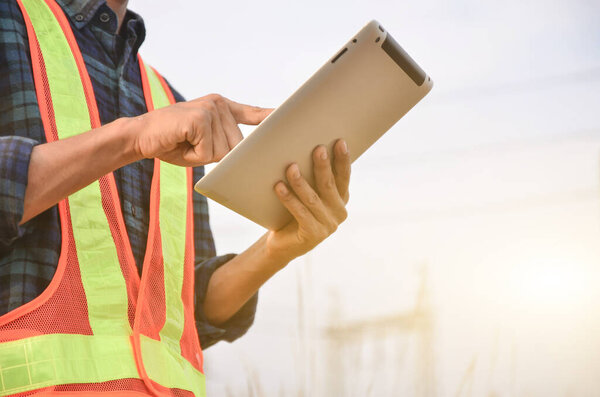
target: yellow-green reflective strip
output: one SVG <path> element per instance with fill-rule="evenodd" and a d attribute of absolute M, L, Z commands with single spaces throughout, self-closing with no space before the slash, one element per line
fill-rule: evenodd
<path fill-rule="evenodd" d="M 130 333 L 130 327 L 127 315 L 127 295 L 125 281 L 121 271 L 116 250 L 107 220 L 102 207 L 99 184 L 97 181 L 68 197 L 75 243 L 77 250 L 81 276 L 87 300 L 89 320 L 94 334 L 116 335 Z M 34 28 L 44 59 L 48 81 L 53 103 L 55 118 L 59 139 L 63 139 L 90 130 L 91 124 L 83 87 L 74 57 L 58 22 L 43 0 L 22 0 Z"/>
<path fill-rule="evenodd" d="M 0 397 L 56 385 L 79 383 L 98 383 L 118 379 L 139 378 L 129 337 L 125 336 L 100 336 L 65 334 L 48 334 L 0 344 Z M 156 381 L 166 387 L 183 389 L 193 392 L 197 397 L 205 395 L 205 382 L 204 375 L 193 368 L 191 364 L 180 356 L 173 356 L 163 344 L 142 335 L 141 340 L 144 361 L 149 375 Z"/>
<path fill-rule="evenodd" d="M 181 297 L 183 282 L 186 229 L 187 179 L 186 168 L 173 165 L 165 162 L 160 162 L 160 191 L 159 220 L 161 235 L 164 266 L 165 297 L 166 305 L 166 316 L 165 323 L 160 333 L 161 339 L 176 351 L 180 352 L 179 342 L 183 333 L 184 323 L 184 309 Z M 151 68 L 146 65 L 146 69 L 154 106 L 157 109 L 169 105 L 169 100 L 157 76 Z"/>
<path fill-rule="evenodd" d="M 95 383 L 124 378 L 139 378 L 133 356 L 133 352 L 128 336 L 100 336 L 57 334 L 48 334 L 0 344 L 0 371 L 2 382 L 0 386 L 0 396 L 8 395 L 55 385 L 75 383 Z"/>
<path fill-rule="evenodd" d="M 91 128 L 87 105 L 83 87 L 74 57 L 61 27 L 52 12 L 43 0 L 21 0 L 29 16 L 36 34 L 44 60 L 50 90 L 52 97 L 57 129 L 60 139 L 81 133 Z"/>
<path fill-rule="evenodd" d="M 151 379 L 165 387 L 172 388 L 177 388 L 193 392 L 196 397 L 202 397 L 206 395 L 204 374 L 198 371 L 186 360 L 180 355 L 171 354 L 172 350 L 165 344 L 150 338 L 144 337 L 141 340 L 141 345 L 142 357 L 147 374 Z M 155 359 L 160 357 L 160 360 Z"/>

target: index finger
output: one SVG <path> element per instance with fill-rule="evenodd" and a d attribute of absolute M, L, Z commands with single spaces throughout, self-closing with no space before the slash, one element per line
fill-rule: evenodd
<path fill-rule="evenodd" d="M 243 104 L 238 103 L 231 100 L 227 99 L 227 103 L 231 112 L 235 119 L 237 123 L 252 125 L 256 125 L 263 121 L 274 109 L 270 108 L 265 108 Z"/>

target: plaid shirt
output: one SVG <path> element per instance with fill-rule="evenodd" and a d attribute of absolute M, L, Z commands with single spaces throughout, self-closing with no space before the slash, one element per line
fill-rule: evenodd
<path fill-rule="evenodd" d="M 29 159 L 34 145 L 46 143 L 35 92 L 25 23 L 15 0 L 0 0 L 0 316 L 34 299 L 46 288 L 55 273 L 60 252 L 61 235 L 57 205 L 24 224 L 20 225 L 27 182 Z M 92 81 L 102 125 L 121 117 L 136 116 L 146 112 L 136 53 L 145 36 L 144 23 L 140 16 L 128 10 L 120 33 L 116 35 L 117 17 L 104 0 L 58 0 L 69 19 Z M 202 346 L 206 348 L 220 340 L 232 341 L 244 334 L 253 322 L 257 300 L 256 295 L 224 325 L 218 328 L 208 324 L 201 309 L 209 279 L 216 268 L 229 260 L 233 255 L 215 256 L 215 248 L 209 224 L 207 203 L 205 197 L 194 193 L 196 269 L 196 321 Z M 128 165 L 114 172 L 127 231 L 137 266 L 141 269 L 146 246 L 149 217 L 149 192 L 153 170 L 153 160 L 146 159 Z M 203 167 L 195 167 L 194 174 L 195 181 L 203 175 Z M 176 101 L 184 101 L 181 95 L 174 90 Z"/>

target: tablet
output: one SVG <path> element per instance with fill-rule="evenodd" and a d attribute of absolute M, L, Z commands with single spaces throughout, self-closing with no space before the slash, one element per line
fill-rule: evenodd
<path fill-rule="evenodd" d="M 312 167 L 312 151 L 320 144 L 326 145 L 331 155 L 334 143 L 341 137 L 347 141 L 352 162 L 363 153 L 431 90 L 433 81 L 378 22 L 373 20 L 361 29 L 306 82 L 260 124 L 195 185 L 196 191 L 268 229 L 276 230 L 282 227 L 292 219 L 291 215 L 279 201 L 273 189 L 274 184 L 280 180 L 285 180 L 285 169 L 293 162 L 297 163 L 303 176 L 314 186 Z"/>

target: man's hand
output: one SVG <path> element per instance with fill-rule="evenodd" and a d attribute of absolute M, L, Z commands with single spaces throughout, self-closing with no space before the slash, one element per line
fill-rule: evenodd
<path fill-rule="evenodd" d="M 350 160 L 346 143 L 339 139 L 334 146 L 334 157 L 332 162 L 328 156 L 327 149 L 323 146 L 318 146 L 313 152 L 313 157 L 315 184 L 314 190 L 300 173 L 296 164 L 292 164 L 287 168 L 286 175 L 289 185 L 280 180 L 274 187 L 275 191 L 281 202 L 293 216 L 294 220 L 280 230 L 267 232 L 266 241 L 267 252 L 284 263 L 309 251 L 338 229 L 337 228 L 347 217 L 346 205 L 349 197 Z"/>
<path fill-rule="evenodd" d="M 347 218 L 346 206 L 349 198 L 350 159 L 346 143 L 339 139 L 334 146 L 333 161 L 328 158 L 327 148 L 319 145 L 313 152 L 315 186 L 314 190 L 299 173 L 295 163 L 288 167 L 286 174 L 289 185 L 280 180 L 274 187 L 275 191 L 280 200 L 293 216 L 294 220 L 277 231 L 269 231 L 250 247 L 217 269 L 212 275 L 208 285 L 203 307 L 206 317 L 212 324 L 219 325 L 229 320 L 267 280 L 291 260 L 309 251 L 335 231 L 340 223 Z"/>
<path fill-rule="evenodd" d="M 257 125 L 273 110 L 237 103 L 217 94 L 212 94 L 187 102 L 182 102 L 147 113 L 132 119 L 139 124 L 139 128 L 132 128 L 135 132 L 133 145 L 138 156 L 145 158 L 159 158 L 164 161 L 183 166 L 197 166 L 212 163 L 220 160 L 243 139 L 238 124 Z"/>
<path fill-rule="evenodd" d="M 121 118 L 93 130 L 65 139 L 35 146 L 30 157 L 27 188 L 25 194 L 22 224 L 77 191 L 109 172 L 141 159 L 157 157 L 164 161 L 183 166 L 197 166 L 221 160 L 243 138 L 237 124 L 258 124 L 273 110 L 238 104 L 215 93 L 192 101 L 179 103 L 133 118 Z"/>

